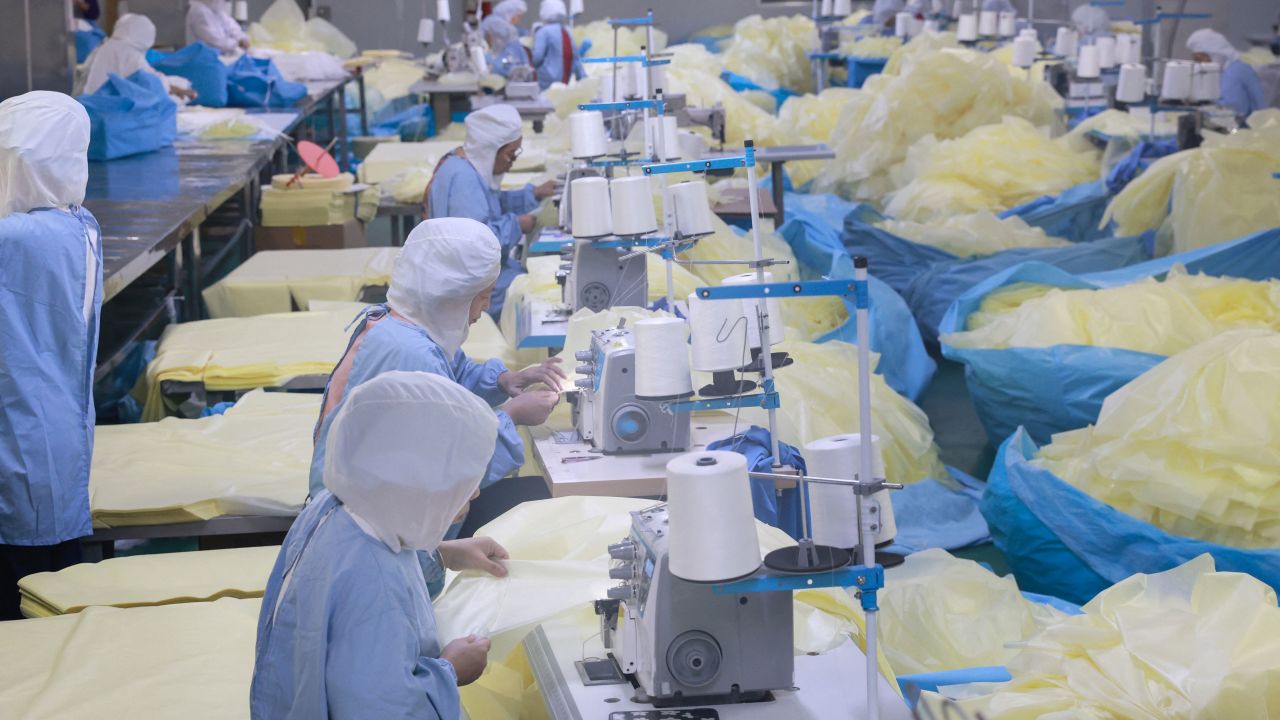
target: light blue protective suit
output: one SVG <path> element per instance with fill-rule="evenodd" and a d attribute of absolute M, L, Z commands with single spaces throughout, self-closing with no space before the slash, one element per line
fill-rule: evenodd
<path fill-rule="evenodd" d="M 585 78 L 585 73 L 577 48 L 572 45 L 572 36 L 561 23 L 549 23 L 538 28 L 534 35 L 533 51 L 533 64 L 537 72 L 538 81 L 542 89 L 548 88 L 552 83 L 565 81 L 564 46 L 565 35 L 568 35 L 572 59 L 571 76 L 578 79 Z"/>
<path fill-rule="evenodd" d="M 456 674 L 450 662 L 440 659 L 441 648 L 431 604 L 414 551 L 393 552 L 381 541 L 363 531 L 335 497 L 323 489 L 301 513 L 289 532 L 267 584 L 257 632 L 256 665 L 251 688 L 251 717 L 257 720 L 368 718 L 420 718 L 426 720 L 456 720 L 462 715 Z"/>
<path fill-rule="evenodd" d="M 491 71 L 503 77 L 507 77 L 512 68 L 530 65 L 530 59 L 523 45 L 517 40 L 512 40 L 496 53 L 492 54 L 489 60 Z"/>
<path fill-rule="evenodd" d="M 494 190 L 489 187 L 469 160 L 455 154 L 445 157 L 430 184 L 429 197 L 430 218 L 454 217 L 469 218 L 487 225 L 497 237 L 502 247 L 502 269 L 492 294 L 489 313 L 496 318 L 500 316 L 507 288 L 513 279 L 525 271 L 512 256 L 512 250 L 517 247 L 523 236 L 517 216 L 535 212 L 539 205 L 530 184 L 519 190 Z"/>
<path fill-rule="evenodd" d="M 1267 107 L 1265 94 L 1261 80 L 1254 68 L 1245 62 L 1238 60 L 1234 60 L 1226 65 L 1221 77 L 1220 98 L 1219 103 L 1223 106 L 1231 109 L 1239 116 L 1246 117 L 1252 113 Z"/>
<path fill-rule="evenodd" d="M 102 290 L 102 263 L 100 249 L 89 260 L 87 238 L 102 236 L 96 220 L 86 209 L 41 209 L 0 217 L 0 545 L 47 546 L 92 534 L 88 485 L 94 435 L 93 374 L 95 369 Z M 88 275 L 95 277 L 88 322 L 83 315 Z"/>

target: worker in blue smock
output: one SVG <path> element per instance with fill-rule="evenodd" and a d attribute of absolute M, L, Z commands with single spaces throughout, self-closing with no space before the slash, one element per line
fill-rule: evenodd
<path fill-rule="evenodd" d="M 516 28 L 518 35 L 522 37 L 528 34 L 527 30 L 520 25 L 528 9 L 525 0 L 503 0 L 494 7 L 492 15 L 501 18 L 509 23 Z"/>
<path fill-rule="evenodd" d="M 573 42 L 572 36 L 565 24 L 567 20 L 567 11 L 563 0 L 542 0 L 539 9 L 541 24 L 535 31 L 532 55 L 540 86 L 544 89 L 557 82 L 568 84 L 573 78 L 582 79 L 585 74 L 578 51 Z"/>
<path fill-rule="evenodd" d="M 892 30 L 896 21 L 896 17 L 899 12 L 904 12 L 905 5 L 904 0 L 877 0 L 874 4 L 870 15 L 863 18 L 860 24 L 865 25 L 872 25 Z"/>
<path fill-rule="evenodd" d="M 57 570 L 80 562 L 80 539 L 92 533 L 88 488 L 95 419 L 92 391 L 102 297 L 101 231 L 94 217 L 82 207 L 88 178 L 89 118 L 82 104 L 62 93 L 35 91 L 0 102 L 0 620 L 20 618 L 18 580 L 32 573 Z"/>
<path fill-rule="evenodd" d="M 982 7 L 982 11 L 989 12 L 1006 13 L 1016 13 L 1016 9 L 1010 0 L 984 0 Z"/>
<path fill-rule="evenodd" d="M 460 719 L 462 713 L 458 687 L 475 681 L 487 665 L 487 637 L 439 638 L 431 601 L 415 556 L 439 550 L 446 530 L 479 485 L 494 449 L 498 421 L 483 400 L 440 374 L 390 371 L 354 389 L 334 418 L 324 470 L 324 488 L 312 498 L 289 530 L 268 581 L 260 612 L 250 700 L 254 720 L 376 718 Z M 490 539 L 491 556 L 474 558 L 466 567 L 505 576 L 506 551 Z"/>
<path fill-rule="evenodd" d="M 530 232 L 535 224 L 534 214 L 541 200 L 553 194 L 555 187 L 554 180 L 535 187 L 529 183 L 519 190 L 501 190 L 501 177 L 509 171 L 522 150 L 522 122 L 518 112 L 509 105 L 495 105 L 470 114 L 465 121 L 466 139 L 461 148 L 445 156 L 437 166 L 424 194 L 424 218 L 466 217 L 486 224 L 498 239 L 502 249 L 501 271 L 490 301 L 490 312 L 495 318 L 499 317 L 504 304 L 506 291 L 512 280 L 524 271 L 514 253 L 525 233 Z"/>
<path fill-rule="evenodd" d="M 1079 45 L 1087 45 L 1094 44 L 1098 37 L 1111 35 L 1111 17 L 1105 8 L 1090 5 L 1086 3 L 1076 7 L 1072 13 L 1071 21 L 1079 36 Z"/>
<path fill-rule="evenodd" d="M 1266 98 L 1260 78 L 1252 67 L 1240 59 L 1239 53 L 1223 35 L 1211 29 L 1200 29 L 1189 35 L 1186 45 L 1196 62 L 1205 63 L 1212 62 L 1217 64 L 1221 70 L 1220 95 L 1219 104 L 1230 109 L 1239 117 L 1246 118 L 1252 113 L 1267 107 Z"/>
<path fill-rule="evenodd" d="M 492 72 L 503 77 L 509 77 L 512 68 L 531 65 L 531 54 L 520 42 L 515 26 L 496 15 L 490 15 L 481 22 L 480 28 L 490 49 L 488 56 L 488 65 Z"/>

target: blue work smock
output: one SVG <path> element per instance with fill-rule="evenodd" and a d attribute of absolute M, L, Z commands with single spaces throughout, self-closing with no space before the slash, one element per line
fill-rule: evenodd
<path fill-rule="evenodd" d="M 572 78 L 583 79 L 585 74 L 577 48 L 573 44 L 572 36 L 565 27 L 557 22 L 539 27 L 534 34 L 533 53 L 533 64 L 537 71 L 538 82 L 543 90 L 556 82 L 566 82 Z M 566 52 L 565 43 L 568 39 L 568 53 L 571 58 L 570 67 L 566 72 L 565 56 Z"/>
<path fill-rule="evenodd" d="M 512 68 L 530 65 L 530 54 L 518 40 L 511 40 L 505 47 L 490 55 L 489 62 L 491 71 L 503 77 L 508 77 Z"/>
<path fill-rule="evenodd" d="M 1246 117 L 1255 112 L 1267 107 L 1265 94 L 1261 80 L 1252 66 L 1240 60 L 1236 60 L 1227 64 L 1222 73 L 1219 103 L 1224 107 L 1231 109 L 1237 116 Z"/>
<path fill-rule="evenodd" d="M 88 486 L 94 435 L 93 375 L 95 370 L 102 288 L 101 232 L 93 215 L 81 207 L 70 210 L 41 209 L 0 218 L 0 545 L 50 546 L 92 534 Z"/>

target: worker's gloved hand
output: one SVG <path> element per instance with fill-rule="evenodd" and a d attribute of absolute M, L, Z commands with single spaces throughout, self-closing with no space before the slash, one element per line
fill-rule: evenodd
<path fill-rule="evenodd" d="M 556 180 L 549 180 L 539 185 L 538 185 L 533 188 L 534 195 L 536 199 L 541 200 L 551 196 L 555 193 L 557 185 Z"/>
<path fill-rule="evenodd" d="M 476 681 L 482 674 L 487 664 L 487 654 L 490 647 L 490 639 L 470 635 L 464 638 L 455 639 L 446 645 L 441 654 L 441 658 L 449 662 L 454 668 L 459 686 L 464 686 Z"/>
<path fill-rule="evenodd" d="M 246 51 L 250 49 L 250 40 L 246 38 L 239 40 L 238 44 L 240 48 Z"/>
<path fill-rule="evenodd" d="M 536 223 L 536 217 L 532 214 L 527 214 L 518 216 L 519 227 L 523 233 L 528 233 L 532 231 Z"/>
<path fill-rule="evenodd" d="M 540 383 L 554 390 L 560 391 L 569 378 L 566 373 L 560 366 L 562 359 L 558 357 L 551 357 L 541 363 L 517 372 L 508 371 L 500 375 L 497 381 L 500 388 L 510 397 L 515 397 L 525 392 L 531 387 Z"/>
<path fill-rule="evenodd" d="M 486 572 L 496 577 L 505 577 L 507 573 L 503 560 L 509 559 L 509 553 L 498 543 L 488 536 L 441 542 L 439 549 L 440 555 L 446 568 L 454 571 L 473 570 Z"/>
<path fill-rule="evenodd" d="M 501 407 L 516 425 L 535 426 L 545 423 L 551 412 L 559 401 L 560 397 L 559 392 L 548 390 L 536 390 L 522 393 L 511 399 Z"/>

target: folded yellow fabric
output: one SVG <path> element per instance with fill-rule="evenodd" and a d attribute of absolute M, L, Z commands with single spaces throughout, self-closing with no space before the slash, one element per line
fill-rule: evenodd
<path fill-rule="evenodd" d="M 313 226 L 339 224 L 353 218 L 368 222 L 376 215 L 379 199 L 378 191 L 375 187 L 353 188 L 354 176 L 345 173 L 329 179 L 306 175 L 289 186 L 292 175 L 278 175 L 273 177 L 271 186 L 261 189 L 261 224 L 266 227 Z"/>
<path fill-rule="evenodd" d="M 1174 534 L 1239 548 L 1280 547 L 1280 372 L 1280 333 L 1263 330 L 1240 330 L 1220 335 L 1173 356 L 1106 398 L 1095 426 L 1055 435 L 1052 443 L 1042 448 L 1033 462 L 1110 506 Z"/>
<path fill-rule="evenodd" d="M 885 586 L 880 595 L 880 613 L 883 648 L 896 674 L 911 674 L 1006 664 L 1016 651 L 1010 647 L 1065 616 L 1062 612 L 1023 598 L 1013 577 L 1000 577 L 973 561 L 958 559 L 941 549 L 931 549 L 908 556 L 903 565 L 887 570 Z"/>
<path fill-rule="evenodd" d="M 1231 329 L 1264 328 L 1280 331 L 1280 280 L 1259 281 L 1188 274 L 1178 265 L 1162 280 L 1150 278 L 1114 288 L 1065 290 L 1035 285 L 1016 285 L 991 294 L 968 320 L 968 331 L 948 335 L 944 341 L 955 347 L 1002 349 L 1012 347 L 1048 347 L 1056 345 L 1083 345 L 1122 349 L 1170 356 Z"/>
<path fill-rule="evenodd" d="M 1280 716 L 1280 611 L 1274 590 L 1249 575 L 1216 571 L 1211 555 L 1203 555 L 1177 568 L 1160 574 L 1135 575 L 1104 591 L 1085 607 L 1086 614 L 1069 617 L 1035 635 L 1009 665 L 1014 681 L 998 686 L 993 694 L 961 702 L 970 713 L 981 712 L 991 720 L 1065 720 L 1078 718 L 1163 720 L 1173 718 L 1270 718 Z"/>
<path fill-rule="evenodd" d="M 721 79 L 721 64 L 719 56 L 713 55 L 702 45 L 688 44 L 671 47 L 672 62 L 667 73 L 672 92 L 685 94 L 688 104 L 697 107 L 712 107 L 719 104 L 726 109 L 726 144 L 740 146 L 745 139 L 753 139 L 758 146 L 788 144 L 789 140 L 780 129 L 776 117 L 750 102 Z"/>
<path fill-rule="evenodd" d="M 831 87 L 816 95 L 810 94 L 788 98 L 778 112 L 778 123 L 781 131 L 788 139 L 789 144 L 805 144 L 830 143 L 835 128 L 845 104 L 857 97 L 859 90 L 842 87 Z M 827 160 L 790 162 L 786 164 L 786 170 L 794 186 L 801 189 L 826 168 Z"/>
<path fill-rule="evenodd" d="M 60 571 L 29 575 L 19 582 L 25 608 L 28 598 L 62 614 L 72 614 L 93 606 L 134 607 L 210 601 L 224 597 L 241 598 L 262 597 L 269 576 L 280 550 L 278 546 L 256 547 L 132 556 L 75 565 Z"/>
<path fill-rule="evenodd" d="M 263 14 L 258 23 L 252 23 L 248 30 L 249 39 L 255 47 L 267 47 L 290 52 L 315 51 L 329 52 L 340 58 L 350 58 L 358 52 L 355 43 L 325 19 L 318 17 L 307 19 L 294 0 L 276 0 Z"/>
<path fill-rule="evenodd" d="M 51 720 L 55 718 L 92 718 L 103 720 L 182 717 L 186 720 L 218 720 L 248 716 L 248 695 L 254 664 L 255 636 L 261 600 L 225 599 L 212 602 L 123 609 L 93 606 L 80 613 L 49 618 L 0 623 L 0 646 L 22 651 L 4 653 L 0 661 L 0 715 L 11 720 Z"/>
<path fill-rule="evenodd" d="M 815 25 L 811 18 L 800 15 L 766 18 L 752 14 L 735 23 L 732 39 L 722 55 L 724 68 L 749 79 L 765 89 L 774 90 L 781 88 L 802 92 L 812 90 L 813 78 L 808 52 L 818 50 L 818 37 Z"/>
<path fill-rule="evenodd" d="M 319 394 L 254 392 L 247 394 L 223 415 L 191 420 L 171 418 L 159 422 L 97 427 L 90 479 L 90 505 L 96 527 L 161 524 L 204 520 L 225 515 L 296 516 L 306 499 L 313 444 L 312 435 L 320 404 Z"/>
<path fill-rule="evenodd" d="M 918 222 L 899 220 L 889 220 L 877 223 L 877 227 L 914 242 L 931 246 L 960 257 L 988 255 L 1004 250 L 1022 247 L 1052 247 L 1069 245 L 1068 241 L 1047 235 L 1042 229 L 1029 225 L 1021 217 L 1000 218 L 990 211 L 979 211 L 971 214 L 951 216 L 930 222 Z"/>
<path fill-rule="evenodd" d="M 243 317 L 308 309 L 313 300 L 355 301 L 361 289 L 371 285 L 385 285 L 390 282 L 391 271 L 399 252 L 399 248 L 353 248 L 349 249 L 266 251 L 258 252 L 221 280 L 203 291 L 203 297 L 211 318 Z"/>

